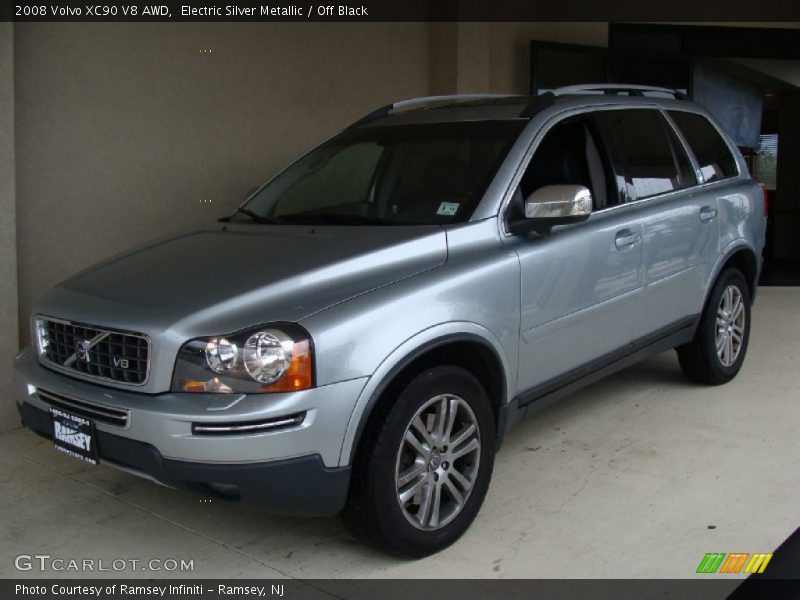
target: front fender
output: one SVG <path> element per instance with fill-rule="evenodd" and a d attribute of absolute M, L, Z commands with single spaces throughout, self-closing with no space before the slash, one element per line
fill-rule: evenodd
<path fill-rule="evenodd" d="M 516 371 L 515 362 L 510 360 L 501 342 L 490 330 L 476 323 L 460 321 L 433 326 L 416 334 L 401 344 L 383 360 L 371 376 L 362 390 L 351 416 L 343 441 L 339 465 L 350 465 L 359 440 L 371 412 L 388 385 L 402 370 L 418 357 L 435 348 L 453 342 L 472 342 L 481 343 L 494 353 L 502 369 L 504 382 L 503 403 L 509 402 L 513 394 L 512 387 L 507 383 L 516 381 Z"/>

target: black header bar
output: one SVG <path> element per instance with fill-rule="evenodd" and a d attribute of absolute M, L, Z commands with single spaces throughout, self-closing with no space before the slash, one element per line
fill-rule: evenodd
<path fill-rule="evenodd" d="M 317 1 L 303 0 L 299 2 L 238 0 L 154 0 L 150 2 L 131 0 L 4 0 L 0 5 L 0 20 L 22 22 L 208 22 L 212 21 L 229 22 L 376 21 L 469 21 L 480 22 L 503 21 L 715 21 L 800 21 L 800 3 L 786 0 L 707 0 L 700 2 L 685 0 L 672 0 L 666 3 L 650 3 L 639 0 L 563 0 L 556 2 L 552 0 L 342 0 Z"/>

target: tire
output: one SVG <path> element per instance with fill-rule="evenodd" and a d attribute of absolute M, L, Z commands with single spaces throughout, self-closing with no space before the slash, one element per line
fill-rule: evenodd
<path fill-rule="evenodd" d="M 385 395 L 371 416 L 354 463 L 348 502 L 342 514 L 345 524 L 356 537 L 378 550 L 407 558 L 423 557 L 439 551 L 453 543 L 466 531 L 480 509 L 490 482 L 494 460 L 495 422 L 488 396 L 478 380 L 467 371 L 457 366 L 437 366 L 423 371 Z M 450 436 L 446 435 L 448 422 L 452 422 Z M 439 497 L 438 512 L 435 500 L 437 487 Z M 412 433 L 415 444 L 406 438 Z M 437 425 L 441 422 L 445 424 L 441 431 Z M 471 423 L 476 428 L 470 433 Z"/>
<path fill-rule="evenodd" d="M 677 349 L 680 366 L 687 377 L 697 382 L 712 385 L 720 385 L 728 382 L 736 376 L 743 364 L 749 340 L 750 328 L 750 297 L 749 288 L 743 275 L 738 269 L 728 268 L 718 277 L 707 302 L 695 335 L 691 342 Z M 736 311 L 736 315 L 729 315 L 729 305 Z M 718 351 L 717 343 L 722 341 L 722 349 Z"/>

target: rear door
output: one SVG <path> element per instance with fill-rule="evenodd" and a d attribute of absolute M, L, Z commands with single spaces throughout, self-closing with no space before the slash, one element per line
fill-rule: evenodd
<path fill-rule="evenodd" d="M 710 278 L 718 254 L 736 240 L 748 236 L 745 223 L 747 216 L 755 212 L 760 215 L 762 211 L 752 204 L 752 196 L 732 181 L 739 178 L 740 172 L 732 150 L 716 127 L 703 115 L 685 110 L 666 110 L 667 119 L 682 138 L 697 167 L 701 186 L 696 192 L 706 200 L 703 207 L 714 205 L 719 209 L 714 223 L 717 233 L 718 243 L 711 257 L 707 274 Z"/>
<path fill-rule="evenodd" d="M 716 198 L 698 190 L 696 168 L 675 132 L 657 108 L 630 108 L 605 112 L 600 115 L 604 130 L 611 139 L 624 167 L 628 184 L 629 202 L 637 206 L 636 212 L 641 219 L 643 230 L 644 293 L 641 315 L 634 332 L 634 341 L 644 341 L 660 334 L 666 335 L 686 326 L 702 305 L 708 260 L 715 250 L 718 237 L 718 209 Z"/>

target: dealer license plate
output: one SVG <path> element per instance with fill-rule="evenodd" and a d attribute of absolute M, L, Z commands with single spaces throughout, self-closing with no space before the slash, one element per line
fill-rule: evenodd
<path fill-rule="evenodd" d="M 98 456 L 95 425 L 91 420 L 50 407 L 50 412 L 52 419 L 54 444 L 56 449 L 91 464 L 97 464 Z"/>

